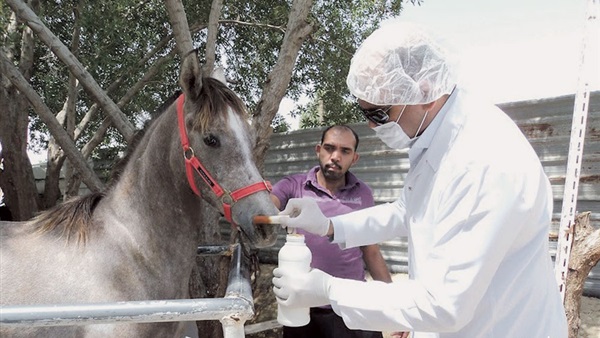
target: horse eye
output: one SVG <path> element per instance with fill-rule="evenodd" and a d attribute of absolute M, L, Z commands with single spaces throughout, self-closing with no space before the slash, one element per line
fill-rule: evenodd
<path fill-rule="evenodd" d="M 220 143 L 218 138 L 213 135 L 208 135 L 210 136 L 206 136 L 203 140 L 204 142 L 207 146 L 215 148 L 220 146 Z"/>

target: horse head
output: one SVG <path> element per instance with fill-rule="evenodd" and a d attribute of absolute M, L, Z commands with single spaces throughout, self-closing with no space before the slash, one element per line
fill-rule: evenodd
<path fill-rule="evenodd" d="M 195 194 L 201 197 L 221 212 L 227 220 L 237 227 L 250 245 L 257 248 L 266 247 L 274 244 L 277 236 L 278 225 L 253 224 L 253 217 L 259 215 L 273 215 L 278 213 L 269 196 L 270 184 L 264 181 L 255 163 L 253 153 L 255 138 L 248 120 L 247 110 L 241 99 L 222 82 L 212 77 L 204 77 L 197 57 L 193 52 L 183 60 L 180 76 L 180 82 L 183 92 L 177 103 L 178 114 L 181 114 L 179 123 L 188 183 Z"/>

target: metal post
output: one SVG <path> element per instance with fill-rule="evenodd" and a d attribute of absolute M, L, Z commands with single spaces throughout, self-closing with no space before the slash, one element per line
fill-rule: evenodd
<path fill-rule="evenodd" d="M 233 298 L 247 301 L 247 306 L 244 310 L 236 313 L 232 313 L 220 320 L 223 328 L 223 334 L 224 338 L 241 338 L 245 337 L 244 329 L 244 325 L 246 321 L 254 316 L 254 307 L 251 287 L 249 282 L 250 274 L 247 264 L 243 264 L 243 251 L 240 245 L 236 245 L 232 251 L 232 261 L 228 281 L 228 286 L 226 290 L 225 298 Z"/>
<path fill-rule="evenodd" d="M 560 224 L 555 262 L 555 276 L 558 284 L 561 297 L 564 302 L 569 260 L 570 256 L 573 237 L 573 225 L 575 217 L 579 182 L 585 137 L 590 92 L 589 87 L 589 77 L 593 74 L 588 70 L 590 60 L 586 57 L 589 51 L 587 45 L 594 32 L 598 30 L 598 14 L 599 0 L 588 0 L 588 6 L 582 47 L 581 52 L 580 75 L 574 106 L 566 173 Z"/>

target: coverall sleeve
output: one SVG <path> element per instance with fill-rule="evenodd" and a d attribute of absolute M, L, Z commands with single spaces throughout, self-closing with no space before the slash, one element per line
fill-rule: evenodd
<path fill-rule="evenodd" d="M 400 199 L 394 202 L 383 204 L 342 215 L 336 216 L 331 219 L 334 229 L 334 242 L 339 244 L 343 248 L 349 248 L 380 243 L 380 242 L 390 240 L 395 237 L 406 236 L 407 232 L 404 222 L 405 209 L 404 211 L 404 202 Z"/>
<path fill-rule="evenodd" d="M 541 184 L 545 184 L 543 176 L 537 181 L 523 174 L 496 172 L 488 168 L 472 170 L 452 179 L 441 192 L 434 194 L 436 207 L 433 225 L 424 226 L 432 235 L 432 247 L 418 262 L 419 276 L 389 284 L 378 282 L 364 282 L 334 279 L 330 288 L 330 298 L 333 310 L 342 317 L 349 328 L 385 331 L 408 331 L 453 332 L 461 329 L 476 315 L 475 311 L 489 287 L 496 271 L 512 245 L 521 228 L 527 226 L 524 222 L 529 211 L 540 210 L 537 187 Z M 366 222 L 360 234 L 346 230 L 346 241 L 351 246 L 365 242 L 360 236 L 376 241 L 395 233 L 387 228 L 396 229 L 400 214 L 397 204 L 388 204 L 367 210 L 359 215 L 349 215 L 345 218 L 335 219 L 345 225 Z M 411 228 L 411 236 L 420 230 Z M 410 224 L 410 228 L 422 226 L 421 224 Z"/>

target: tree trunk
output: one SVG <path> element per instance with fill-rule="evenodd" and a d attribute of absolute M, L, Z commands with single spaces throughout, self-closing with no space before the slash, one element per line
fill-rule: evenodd
<path fill-rule="evenodd" d="M 13 221 L 29 220 L 38 210 L 38 197 L 32 167 L 27 154 L 27 134 L 28 120 L 27 107 L 23 98 L 12 85 L 6 85 L 7 79 L 1 76 L 2 85 L 0 89 L 0 131 L 0 141 L 2 148 L 0 159 L 2 166 L 0 170 L 0 186 L 4 194 L 4 200 L 12 216 Z"/>
<path fill-rule="evenodd" d="M 294 67 L 299 51 L 307 37 L 313 32 L 314 28 L 308 19 L 312 5 L 312 0 L 294 0 L 291 8 L 285 33 L 277 62 L 265 81 L 262 94 L 255 111 L 252 124 L 256 129 L 256 146 L 254 150 L 254 156 L 260 171 L 262 172 L 264 161 L 269 145 L 272 131 L 271 124 L 275 116 L 289 85 Z"/>
<path fill-rule="evenodd" d="M 47 153 L 46 172 L 45 176 L 43 198 L 41 207 L 45 210 L 54 206 L 61 200 L 60 179 L 60 171 L 66 157 L 56 142 L 49 142 Z M 55 141 L 53 137 L 51 141 Z"/>
<path fill-rule="evenodd" d="M 144 86 L 151 81 L 156 76 L 160 69 L 167 61 L 171 60 L 176 53 L 173 50 L 167 54 L 158 58 L 147 70 L 143 75 L 120 99 L 117 103 L 117 107 L 121 108 L 128 104 L 134 97 L 138 93 L 143 90 Z M 112 120 L 109 118 L 105 118 L 90 140 L 83 146 L 81 152 L 84 159 L 87 160 L 91 155 L 94 149 L 102 142 L 109 127 L 112 126 Z M 98 104 L 94 104 L 88 111 L 78 125 L 74 134 L 74 139 L 77 140 L 98 108 Z M 82 180 L 80 175 L 75 175 L 72 182 L 69 182 L 73 189 L 66 192 L 68 196 L 73 196 L 78 194 L 78 188 Z M 122 79 L 118 79 L 108 87 L 107 93 L 114 91 L 121 82 Z M 135 142 L 131 142 L 133 146 L 138 144 Z M 129 144 L 127 148 L 134 149 Z M 152 54 L 153 56 L 156 52 L 155 50 Z"/>
<path fill-rule="evenodd" d="M 580 314 L 581 299 L 583 292 L 585 281 L 591 270 L 600 260 L 600 229 L 595 229 L 590 224 L 590 218 L 591 212 L 585 212 L 577 215 L 573 226 L 574 232 L 573 241 L 569 261 L 569 267 L 566 280 L 565 301 L 565 309 L 569 326 L 569 338 L 577 338 L 580 324 Z"/>
<path fill-rule="evenodd" d="M 12 60 L 14 51 L 20 49 L 21 53 L 19 57 L 19 70 L 13 69 L 27 81 L 30 79 L 33 66 L 33 52 L 35 44 L 32 29 L 25 28 L 22 33 L 21 46 L 5 46 L 10 58 L 3 54 L 4 58 L 0 66 L 0 108 L 0 143 L 3 147 L 0 156 L 1 167 L 0 172 L 0 185 L 5 195 L 4 200 L 14 220 L 26 220 L 32 217 L 38 211 L 39 201 L 32 168 L 27 154 L 28 108 L 26 98 L 10 80 L 5 69 L 6 62 Z M 17 32 L 16 18 L 7 30 L 13 33 Z M 30 6 L 35 9 L 38 5 L 38 1 L 30 1 Z"/>

